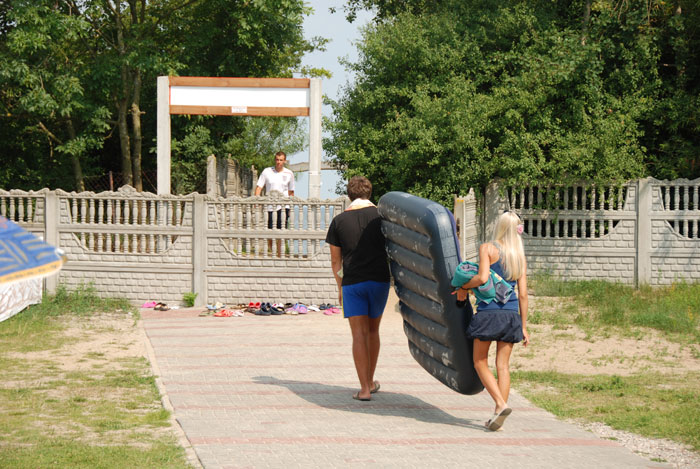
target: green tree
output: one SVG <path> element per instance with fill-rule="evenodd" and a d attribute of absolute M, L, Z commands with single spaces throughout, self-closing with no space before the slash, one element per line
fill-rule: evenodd
<path fill-rule="evenodd" d="M 373 4 L 383 15 L 363 33 L 358 63 L 346 64 L 356 75 L 356 81 L 334 105 L 334 117 L 330 124 L 331 138 L 323 145 L 335 156 L 338 166 L 347 166 L 347 176 L 363 173 L 372 179 L 378 195 L 391 189 L 408 191 L 449 204 L 453 193 L 464 193 L 469 187 L 482 188 L 497 176 L 514 186 L 536 183 L 561 183 L 584 179 L 601 182 L 622 181 L 645 174 L 650 145 L 659 149 L 663 142 L 649 131 L 650 123 L 661 116 L 658 99 L 663 98 L 668 82 L 662 73 L 660 38 L 667 37 L 668 21 L 675 19 L 660 11 L 653 19 L 646 5 L 660 6 L 663 2 L 619 2 L 477 1 L 443 0 L 424 10 L 398 14 L 386 7 L 403 2 L 350 1 L 350 5 Z M 698 123 L 679 120 L 676 124 L 691 127 Z M 689 70 L 691 61 L 686 57 L 684 70 Z M 687 42 L 695 36 L 681 35 Z M 414 7 L 421 2 L 404 2 Z"/>
<path fill-rule="evenodd" d="M 204 189 L 204 182 L 206 178 L 206 164 L 208 155 L 216 155 L 220 157 L 234 157 L 241 166 L 248 168 L 253 166 L 260 172 L 263 168 L 274 165 L 273 157 L 276 152 L 282 151 L 289 155 L 303 150 L 307 144 L 307 132 L 304 121 L 293 118 L 263 117 L 239 117 L 234 119 L 240 120 L 239 124 L 243 126 L 239 136 L 233 136 L 217 146 L 210 130 L 210 120 L 205 118 L 195 118 L 190 120 L 190 125 L 182 131 L 183 138 L 173 138 L 172 153 L 178 156 L 173 160 L 172 171 L 173 191 L 181 195 Z"/>
<path fill-rule="evenodd" d="M 3 89 L 1 97 L 3 127 L 12 128 L 27 140 L 28 134 L 40 134 L 44 137 L 49 150 L 49 158 L 40 158 L 41 165 L 33 165 L 28 154 L 22 161 L 32 166 L 43 166 L 44 171 L 50 170 L 54 152 L 70 159 L 76 187 L 84 189 L 82 162 L 91 151 L 102 146 L 101 134 L 109 127 L 106 121 L 108 114 L 107 108 L 93 102 L 86 95 L 84 86 L 86 69 L 83 55 L 86 50 L 85 42 L 90 26 L 80 17 L 69 11 L 62 11 L 50 2 L 29 2 L 20 8 L 6 10 L 6 19 L 2 30 L 7 32 L 0 43 L 0 84 Z"/>
<path fill-rule="evenodd" d="M 323 46 L 323 39 L 304 40 L 302 28 L 303 16 L 311 11 L 299 0 L 162 0 L 151 2 L 131 0 L 9 0 L 0 6 L 0 106 L 5 124 L 0 136 L 17 129 L 28 139 L 16 148 L 36 152 L 17 155 L 17 165 L 42 166 L 33 162 L 46 159 L 42 154 L 56 152 L 74 159 L 76 188 L 81 188 L 80 168 L 85 165 L 93 172 L 102 168 L 119 169 L 125 182 L 141 189 L 142 166 L 154 167 L 156 158 L 144 159 L 155 146 L 156 106 L 156 76 L 162 75 L 249 76 L 291 76 L 292 72 L 325 73 L 321 70 L 303 70 L 300 66 L 302 54 Z M 219 152 L 229 140 L 238 138 L 247 129 L 241 120 L 207 119 L 201 122 L 209 131 L 207 145 Z M 206 135 L 191 125 L 191 120 L 174 118 L 174 135 L 186 138 L 179 130 L 196 132 L 191 140 L 198 141 Z M 26 135 L 33 130 L 44 134 L 40 137 Z M 288 131 L 297 131 L 296 126 L 286 125 Z M 9 182 L 18 178 L 8 173 Z"/>

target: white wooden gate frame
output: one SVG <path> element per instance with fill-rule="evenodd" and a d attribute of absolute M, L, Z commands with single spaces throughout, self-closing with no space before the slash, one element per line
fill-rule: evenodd
<path fill-rule="evenodd" d="M 162 76 L 157 78 L 157 194 L 171 194 L 171 137 L 170 114 L 226 115 L 231 116 L 309 116 L 309 199 L 320 199 L 321 151 L 321 80 L 316 78 L 241 78 L 219 77 L 176 77 Z"/>

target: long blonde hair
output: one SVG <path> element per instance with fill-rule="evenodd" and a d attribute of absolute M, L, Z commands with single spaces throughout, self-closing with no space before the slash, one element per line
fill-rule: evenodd
<path fill-rule="evenodd" d="M 523 224 L 520 218 L 515 212 L 504 212 L 498 219 L 495 231 L 495 239 L 501 247 L 500 251 L 501 255 L 500 260 L 504 268 L 505 277 L 510 281 L 514 281 L 520 278 L 525 272 L 525 258 L 523 245 L 521 237 L 518 231 L 518 225 Z"/>

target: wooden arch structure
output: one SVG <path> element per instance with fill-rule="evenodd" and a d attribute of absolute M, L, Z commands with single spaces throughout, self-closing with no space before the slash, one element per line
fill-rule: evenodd
<path fill-rule="evenodd" d="M 305 78 L 239 78 L 217 77 L 176 77 L 162 76 L 157 78 L 157 194 L 169 194 L 171 190 L 171 138 L 170 115 L 175 114 L 222 115 L 231 116 L 310 116 L 309 133 L 309 198 L 320 198 L 321 154 L 321 80 Z"/>

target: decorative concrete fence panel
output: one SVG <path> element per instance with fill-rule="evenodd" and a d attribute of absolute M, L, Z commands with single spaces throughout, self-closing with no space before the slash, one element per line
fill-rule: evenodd
<path fill-rule="evenodd" d="M 647 267 L 648 284 L 656 285 L 667 284 L 675 281 L 684 280 L 692 282 L 700 282 L 700 179 L 692 180 L 661 181 L 650 178 L 645 184 L 645 190 L 651 193 L 650 217 L 642 228 L 650 232 L 648 241 L 639 247 L 642 251 L 648 254 L 650 261 Z"/>
<path fill-rule="evenodd" d="M 534 186 L 518 191 L 493 184 L 488 187 L 480 205 L 479 222 L 479 242 L 492 238 L 497 218 L 506 209 L 514 210 L 523 218 L 525 231 L 523 237 L 530 272 L 546 272 L 564 279 L 601 279 L 636 285 L 644 284 L 665 285 L 678 281 L 700 281 L 700 207 L 699 203 L 700 179 L 693 180 L 661 181 L 651 178 L 646 178 L 623 185 L 595 186 L 585 184 L 569 186 L 546 187 Z"/>
<path fill-rule="evenodd" d="M 268 197 L 216 199 L 207 202 L 208 212 L 206 229 L 201 235 L 206 241 L 206 264 L 203 268 L 203 278 L 208 283 L 199 287 L 208 292 L 208 297 L 221 301 L 228 296 L 246 302 L 250 300 L 285 301 L 311 303 L 337 303 L 337 287 L 330 268 L 330 251 L 325 242 L 326 232 L 333 217 L 345 209 L 347 198 L 332 200 L 304 200 L 293 197 L 286 199 L 274 196 Z M 270 222 L 274 229 L 268 229 Z M 282 229 L 276 229 L 278 222 Z M 289 218 L 285 217 L 288 209 Z"/>
<path fill-rule="evenodd" d="M 330 253 L 324 241 L 326 232 L 332 218 L 347 206 L 347 198 L 323 201 L 273 196 L 241 198 L 217 198 L 196 194 L 184 196 L 162 195 L 138 192 L 127 186 L 117 192 L 89 193 L 69 193 L 62 191 L 0 191 L 0 213 L 65 251 L 68 261 L 59 274 L 46 280 L 46 288 L 53 292 L 60 281 L 70 289 L 90 282 L 102 296 L 124 297 L 136 303 L 154 299 L 178 305 L 187 291 L 197 293 L 196 305 L 219 301 L 227 304 L 244 303 L 251 301 L 329 303 L 337 301 L 336 285 L 330 270 Z M 282 229 L 276 229 L 279 214 L 285 219 L 279 220 Z M 267 228 L 270 221 L 275 229 Z"/>

